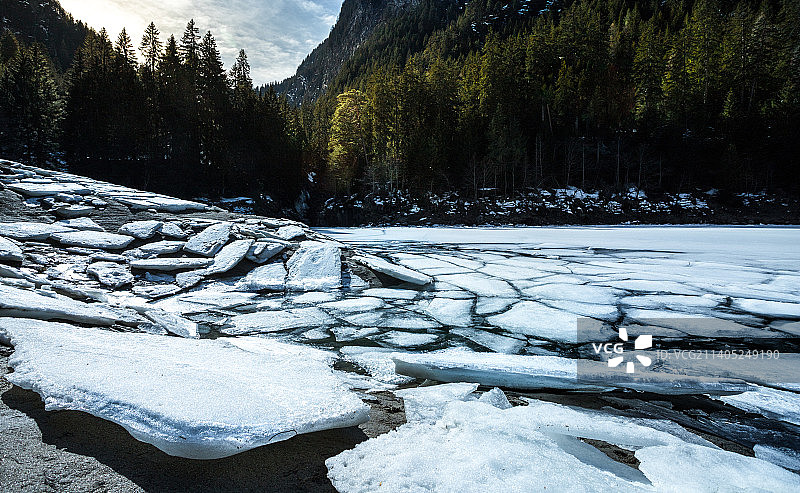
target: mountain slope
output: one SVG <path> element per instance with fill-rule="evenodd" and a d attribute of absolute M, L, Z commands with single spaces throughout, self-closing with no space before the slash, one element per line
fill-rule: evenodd
<path fill-rule="evenodd" d="M 63 9 L 57 0 L 0 0 L 0 33 L 8 29 L 21 41 L 27 43 L 38 42 L 44 45 L 57 68 L 63 71 L 71 65 L 74 54 L 79 46 L 83 43 L 89 28 L 81 22 L 77 21 Z"/>
<path fill-rule="evenodd" d="M 286 95 L 295 105 L 305 101 L 315 101 L 327 91 L 340 92 L 379 67 L 402 67 L 411 56 L 433 47 L 443 56 L 464 54 L 479 45 L 489 32 L 514 32 L 554 3 L 546 0 L 486 0 L 482 1 L 456 0 L 346 0 L 330 36 L 305 59 L 294 76 L 275 86 L 276 91 Z"/>
<path fill-rule="evenodd" d="M 299 67 L 295 75 L 275 86 L 279 93 L 286 94 L 290 101 L 298 104 L 305 100 L 314 100 L 322 94 L 344 64 L 370 35 L 376 27 L 388 17 L 413 4 L 418 0 L 344 0 L 339 17 L 328 38 L 309 54 Z"/>

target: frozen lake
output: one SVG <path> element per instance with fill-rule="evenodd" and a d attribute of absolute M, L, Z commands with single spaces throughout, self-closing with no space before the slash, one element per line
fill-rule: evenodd
<path fill-rule="evenodd" d="M 442 228 L 371 228 L 318 230 L 335 238 L 390 257 L 394 261 L 432 276 L 436 281 L 433 288 L 410 299 L 393 298 L 392 293 L 376 293 L 396 308 L 388 321 L 373 307 L 368 311 L 370 324 L 400 330 L 415 329 L 418 341 L 426 340 L 419 332 L 429 333 L 431 343 L 443 331 L 501 352 L 535 351 L 549 343 L 570 343 L 574 337 L 577 317 L 589 317 L 615 325 L 643 320 L 693 316 L 726 320 L 726 324 L 715 326 L 714 333 L 685 332 L 686 337 L 752 337 L 768 339 L 798 336 L 798 324 L 791 322 L 800 316 L 800 228 L 668 227 Z M 402 340 L 396 333 L 390 340 Z M 509 337 L 526 343 L 514 343 Z"/>

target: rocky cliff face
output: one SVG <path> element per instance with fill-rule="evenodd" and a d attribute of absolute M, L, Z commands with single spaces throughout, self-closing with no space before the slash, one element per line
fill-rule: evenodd
<path fill-rule="evenodd" d="M 278 92 L 286 94 L 291 102 L 298 104 L 306 100 L 314 100 L 320 96 L 339 72 L 343 65 L 368 38 L 375 28 L 388 18 L 415 6 L 420 0 L 344 0 L 339 17 L 328 38 L 322 43 L 302 62 L 295 75 L 278 84 L 276 88 Z"/>

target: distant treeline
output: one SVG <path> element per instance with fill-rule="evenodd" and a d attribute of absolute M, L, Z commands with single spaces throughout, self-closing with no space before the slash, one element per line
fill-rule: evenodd
<path fill-rule="evenodd" d="M 65 74 L 56 73 L 42 46 L 23 46 L 7 31 L 0 41 L 0 143 L 5 154 L 41 164 L 61 158 L 76 171 L 181 195 L 271 195 L 288 203 L 298 195 L 309 172 L 316 172 L 318 196 L 403 189 L 419 192 L 459 191 L 475 196 L 489 189 L 508 196 L 531 187 L 639 188 L 675 192 L 697 187 L 750 191 L 773 190 L 800 192 L 800 2 L 789 0 L 723 2 L 716 0 L 594 0 L 539 2 L 547 8 L 523 21 L 498 22 L 497 12 L 523 12 L 520 0 L 476 0 L 456 9 L 451 1 L 421 0 L 413 8 L 376 31 L 361 47 L 323 97 L 294 108 L 269 87 L 254 91 L 244 51 L 230 71 L 225 73 L 211 32 L 202 37 L 192 21 L 179 41 L 171 36 L 164 44 L 152 23 L 141 41 L 139 63 L 131 40 L 124 31 L 113 44 L 104 32 L 90 32 Z"/>
<path fill-rule="evenodd" d="M 0 39 L 0 128 L 4 157 L 21 159 L 34 164 L 49 165 L 63 159 L 73 171 L 178 195 L 267 195 L 293 201 L 300 189 L 301 149 L 290 137 L 291 108 L 270 90 L 258 95 L 253 89 L 248 60 L 243 49 L 229 73 L 225 71 L 212 33 L 202 36 L 192 20 L 179 41 L 172 36 L 164 43 L 154 23 L 149 25 L 139 46 L 142 63 L 138 62 L 132 40 L 124 29 L 113 44 L 104 31 L 90 31 L 66 74 L 57 74 L 42 45 L 24 46 L 7 30 Z"/>
<path fill-rule="evenodd" d="M 523 24 L 511 20 L 484 35 L 479 32 L 502 12 L 515 12 L 523 1 L 470 1 L 456 19 L 427 37 L 424 48 L 397 64 L 399 49 L 389 41 L 415 27 L 406 17 L 396 21 L 397 34 L 384 28 L 378 41 L 365 43 L 332 86 L 342 88 L 304 109 L 302 123 L 309 141 L 332 177 L 331 186 L 341 192 L 389 187 L 436 191 L 457 189 L 472 194 L 490 188 L 506 196 L 529 187 L 641 188 L 674 192 L 700 187 L 753 191 L 776 188 L 797 193 L 800 173 L 800 5 L 796 0 L 726 2 L 707 0 L 547 2 L 543 12 Z M 432 24 L 441 13 L 424 0 L 419 5 L 419 25 Z M 364 60 L 360 67 L 352 66 L 355 59 Z"/>

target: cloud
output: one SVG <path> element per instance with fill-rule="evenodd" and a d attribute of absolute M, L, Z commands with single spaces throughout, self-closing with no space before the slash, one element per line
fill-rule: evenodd
<path fill-rule="evenodd" d="M 165 41 L 172 33 L 179 39 L 188 21 L 193 18 L 202 33 L 209 30 L 213 33 L 227 68 L 231 66 L 240 49 L 246 49 L 251 66 L 254 83 L 259 84 L 283 79 L 294 74 L 297 67 L 313 48 L 327 36 L 338 14 L 343 0 L 77 0 L 61 0 L 62 6 L 76 18 L 97 29 L 105 27 L 113 40 L 124 26 L 136 45 L 149 22 L 154 21 Z"/>

